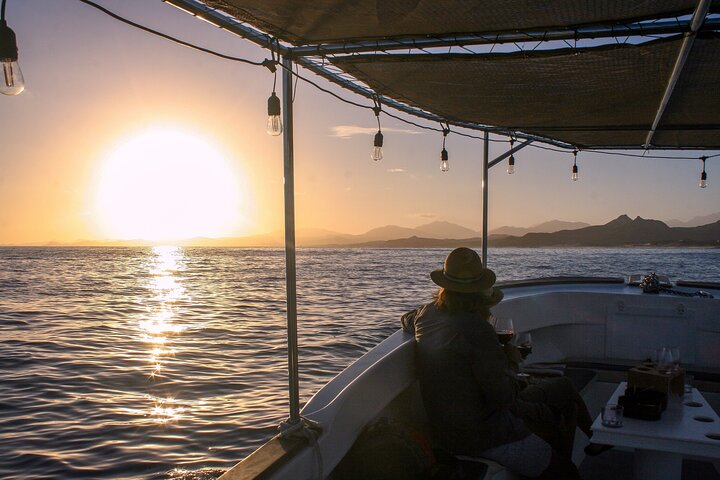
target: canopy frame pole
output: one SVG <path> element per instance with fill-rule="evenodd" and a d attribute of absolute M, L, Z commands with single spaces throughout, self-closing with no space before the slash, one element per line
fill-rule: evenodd
<path fill-rule="evenodd" d="M 485 45 L 572 40 L 642 36 L 670 35 L 688 32 L 688 21 L 673 19 L 657 21 L 640 21 L 622 25 L 602 23 L 571 28 L 543 29 L 499 33 L 485 32 L 447 36 L 437 36 L 403 37 L 352 42 L 319 44 L 310 44 L 294 47 L 292 52 L 297 56 L 320 56 L 324 55 L 384 52 L 397 50 L 422 49 L 456 46 L 460 47 Z M 718 19 L 708 19 L 707 29 L 718 28 Z"/>
<path fill-rule="evenodd" d="M 304 56 L 320 56 L 338 54 L 366 53 L 382 51 L 430 48 L 453 46 L 465 46 L 544 41 L 551 41 L 673 34 L 688 32 L 688 20 L 668 19 L 657 21 L 638 21 L 620 25 L 611 23 L 590 24 L 573 28 L 533 29 L 501 33 L 491 32 L 477 32 L 473 34 L 434 36 L 403 37 L 362 41 L 302 45 L 291 49 L 281 44 L 277 44 L 272 36 L 234 19 L 222 11 L 208 6 L 200 0 L 161 0 L 167 3 L 253 42 L 262 47 L 277 50 L 282 54 L 290 53 L 293 58 Z M 720 23 L 718 19 L 709 19 L 707 23 L 710 28 L 716 28 Z"/>
<path fill-rule="evenodd" d="M 284 127 L 283 132 L 284 182 L 285 255 L 286 273 L 287 321 L 288 355 L 289 389 L 289 418 L 286 422 L 290 428 L 300 423 L 298 349 L 297 320 L 297 302 L 295 220 L 294 193 L 293 101 L 292 60 L 283 56 L 282 62 L 284 67 L 282 73 L 282 111 Z"/>
<path fill-rule="evenodd" d="M 483 265 L 487 267 L 487 253 L 488 231 L 488 205 L 489 169 L 496 165 L 503 160 L 518 151 L 531 144 L 533 140 L 529 139 L 504 153 L 489 162 L 489 132 L 485 130 L 483 142 L 483 168 L 482 177 L 483 213 L 482 236 L 482 259 Z"/>
<path fill-rule="evenodd" d="M 483 205 L 482 232 L 482 262 L 485 267 L 487 267 L 487 252 L 488 230 L 488 198 L 489 162 L 489 131 L 484 131 L 483 152 L 483 161 L 482 184 Z"/>
<path fill-rule="evenodd" d="M 488 169 L 493 167 L 502 161 L 506 158 L 529 145 L 535 140 L 529 139 L 524 142 L 516 146 L 492 160 L 488 165 Z"/>
<path fill-rule="evenodd" d="M 710 6 L 710 0 L 699 0 L 690 23 L 690 31 L 686 33 L 667 85 L 650 130 L 647 135 L 644 145 L 645 149 L 649 149 L 653 138 L 660 121 L 671 98 L 678 80 L 684 68 L 687 59 L 691 51 L 695 39 L 699 30 L 704 22 Z"/>

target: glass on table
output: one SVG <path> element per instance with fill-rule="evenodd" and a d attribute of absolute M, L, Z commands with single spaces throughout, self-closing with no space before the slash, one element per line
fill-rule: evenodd
<path fill-rule="evenodd" d="M 608 404 L 603 407 L 601 415 L 602 425 L 606 427 L 615 428 L 622 427 L 623 421 L 623 406 L 616 404 Z"/>
<path fill-rule="evenodd" d="M 684 395 L 687 397 L 692 397 L 694 381 L 694 377 L 693 375 L 685 374 L 684 379 Z"/>

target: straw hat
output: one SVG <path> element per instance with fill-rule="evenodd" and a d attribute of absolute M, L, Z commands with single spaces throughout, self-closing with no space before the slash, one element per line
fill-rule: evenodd
<path fill-rule="evenodd" d="M 497 277 L 493 271 L 484 267 L 479 256 L 474 250 L 464 247 L 455 249 L 446 257 L 443 268 L 432 271 L 430 275 L 434 283 L 450 291 L 469 293 L 482 293 L 487 299 L 488 303 L 493 305 L 499 303 L 503 297 L 502 291 L 493 287 Z"/>

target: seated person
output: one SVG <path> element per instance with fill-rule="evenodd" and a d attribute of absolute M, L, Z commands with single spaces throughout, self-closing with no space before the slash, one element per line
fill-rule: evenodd
<path fill-rule="evenodd" d="M 548 387 L 541 385 L 528 386 L 517 379 L 511 367 L 514 353 L 510 350 L 506 353 L 489 322 L 490 308 L 502 300 L 504 294 L 493 286 L 496 279 L 495 273 L 484 267 L 476 252 L 467 248 L 457 248 L 447 256 L 443 268 L 431 272 L 432 281 L 441 287 L 434 297 L 434 301 L 404 315 L 401 320 L 404 331 L 415 334 L 417 367 L 422 397 L 434 437 L 439 444 L 453 454 L 489 458 L 526 477 L 545 479 L 580 479 L 577 469 L 570 459 L 576 422 L 580 417 L 582 430 L 590 434 L 589 415 L 581 398 L 567 380 L 560 380 Z"/>

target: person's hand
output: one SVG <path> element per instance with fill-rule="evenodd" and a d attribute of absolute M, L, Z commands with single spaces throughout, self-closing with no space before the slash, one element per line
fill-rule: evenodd
<path fill-rule="evenodd" d="M 503 349 L 506 356 L 511 369 L 516 372 L 520 371 L 519 370 L 519 365 L 522 361 L 522 355 L 517 347 L 509 343 L 503 345 Z"/>

